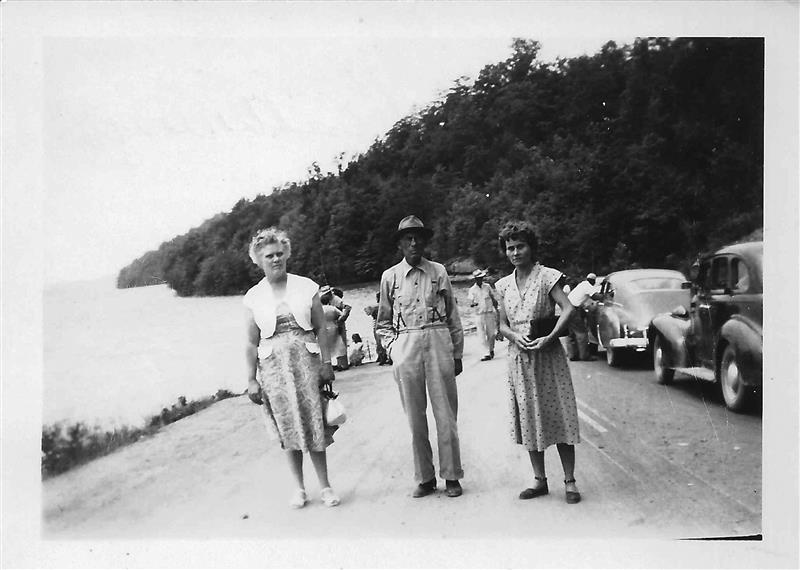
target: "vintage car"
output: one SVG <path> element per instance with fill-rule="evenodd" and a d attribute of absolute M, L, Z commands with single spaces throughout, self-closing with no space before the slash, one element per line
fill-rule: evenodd
<path fill-rule="evenodd" d="M 650 349 L 650 340 L 648 332 L 653 318 L 679 305 L 688 307 L 690 299 L 689 292 L 681 287 L 687 280 L 681 272 L 663 269 L 631 269 L 612 273 L 606 276 L 601 286 L 596 305 L 589 311 L 588 326 L 596 338 L 599 350 L 605 350 L 607 363 L 611 366 L 618 366 L 629 353 L 644 352 Z"/>
<path fill-rule="evenodd" d="M 763 241 L 730 245 L 699 259 L 692 272 L 692 282 L 685 285 L 691 288 L 693 297 L 688 311 L 682 307 L 654 319 L 650 334 L 653 341 L 653 361 L 657 381 L 664 384 L 672 383 L 676 370 L 699 378 L 718 383 L 726 406 L 733 411 L 743 411 L 752 402 L 762 384 L 763 296 L 762 280 Z"/>

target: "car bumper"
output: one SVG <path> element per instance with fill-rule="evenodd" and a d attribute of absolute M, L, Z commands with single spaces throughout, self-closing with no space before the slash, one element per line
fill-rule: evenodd
<path fill-rule="evenodd" d="M 631 349 L 639 351 L 646 350 L 650 344 L 647 338 L 616 338 L 609 341 L 610 346 L 615 349 Z"/>

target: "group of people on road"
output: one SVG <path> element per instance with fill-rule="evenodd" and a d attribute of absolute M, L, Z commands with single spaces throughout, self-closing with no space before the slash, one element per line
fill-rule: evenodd
<path fill-rule="evenodd" d="M 336 428 L 324 421 L 322 387 L 335 381 L 332 356 L 337 363 L 337 338 L 344 313 L 327 286 L 321 287 L 308 278 L 286 272 L 292 246 L 284 231 L 273 228 L 258 231 L 250 243 L 250 258 L 264 271 L 265 277 L 245 294 L 244 303 L 249 310 L 247 347 L 248 395 L 260 406 L 268 427 L 285 451 L 296 486 L 289 503 L 297 509 L 308 503 L 303 474 L 303 454 L 308 452 L 320 483 L 322 503 L 331 507 L 340 503 L 328 479 L 326 449 Z M 574 477 L 575 445 L 580 441 L 577 408 L 567 357 L 559 339 L 574 318 L 575 308 L 564 291 L 564 274 L 538 263 L 538 243 L 532 226 L 525 221 L 508 221 L 499 233 L 499 246 L 515 269 L 493 287 L 484 282 L 485 272 L 474 272 L 475 282 L 469 293 L 470 305 L 478 312 L 477 330 L 488 353 L 481 360 L 493 359 L 495 338 L 499 335 L 508 340 L 507 381 L 510 438 L 529 452 L 534 482 L 518 495 L 523 500 L 549 493 L 544 461 L 545 448 L 555 444 L 562 461 L 567 504 L 581 501 Z M 382 274 L 374 317 L 374 330 L 380 354 L 385 351 L 383 363 L 393 363 L 393 373 L 410 430 L 415 482 L 411 495 L 417 499 L 436 492 L 437 482 L 426 412 L 429 401 L 436 424 L 440 479 L 444 479 L 446 496 L 457 497 L 464 493 L 460 481 L 464 478 L 457 421 L 458 397 L 456 378 L 463 370 L 464 331 L 446 267 L 424 256 L 433 233 L 417 216 L 406 216 L 393 235 L 403 259 Z"/>

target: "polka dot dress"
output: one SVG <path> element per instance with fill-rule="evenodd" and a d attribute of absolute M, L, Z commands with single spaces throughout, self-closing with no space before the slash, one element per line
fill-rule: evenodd
<path fill-rule="evenodd" d="M 529 450 L 543 451 L 552 444 L 560 443 L 577 444 L 580 440 L 576 402 L 567 357 L 560 342 L 553 342 L 541 351 L 531 352 L 522 351 L 513 343 L 509 341 L 508 360 L 508 373 L 509 405 L 511 421 L 510 434 L 514 441 Z M 548 293 L 563 275 L 557 270 L 541 266 L 537 262 L 521 291 L 516 286 L 515 272 L 497 281 L 496 286 L 499 297 L 512 329 L 520 334 L 528 334 L 531 319 L 555 316 L 555 303 Z"/>

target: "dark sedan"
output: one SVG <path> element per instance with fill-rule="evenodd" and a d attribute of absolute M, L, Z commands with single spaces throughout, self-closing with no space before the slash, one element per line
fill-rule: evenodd
<path fill-rule="evenodd" d="M 651 348 L 648 333 L 653 317 L 681 305 L 688 308 L 690 300 L 690 292 L 682 287 L 687 278 L 680 272 L 663 269 L 633 269 L 611 273 L 605 279 L 601 287 L 599 300 L 591 313 L 589 321 L 598 342 L 598 349 L 605 349 L 607 362 L 612 366 L 618 366 L 626 354 L 637 352 L 645 352 Z"/>
<path fill-rule="evenodd" d="M 660 383 L 669 384 L 677 371 L 699 378 L 718 383 L 727 407 L 735 412 L 746 409 L 762 385 L 763 301 L 763 241 L 730 245 L 700 259 L 691 284 L 694 297 L 689 310 L 680 308 L 654 319 L 651 333 L 655 346 L 653 355 L 656 378 Z"/>

